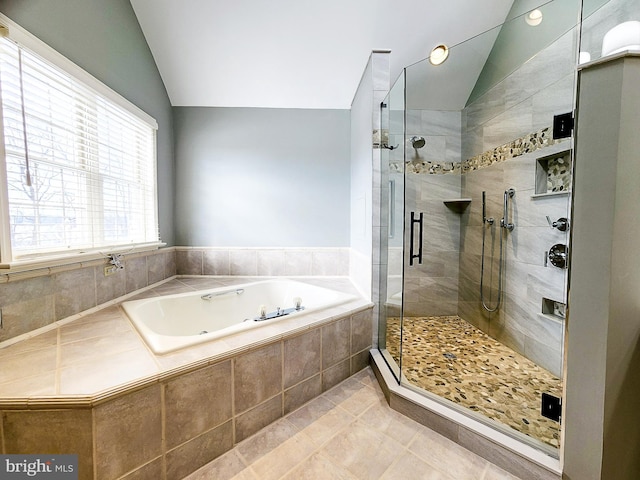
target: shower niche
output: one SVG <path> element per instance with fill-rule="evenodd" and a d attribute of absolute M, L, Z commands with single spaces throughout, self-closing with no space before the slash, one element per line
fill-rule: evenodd
<path fill-rule="evenodd" d="M 536 159 L 535 196 L 544 196 L 551 195 L 566 194 L 570 192 L 572 167 L 571 154 L 570 150 L 566 150 L 552 155 L 542 157 Z"/>

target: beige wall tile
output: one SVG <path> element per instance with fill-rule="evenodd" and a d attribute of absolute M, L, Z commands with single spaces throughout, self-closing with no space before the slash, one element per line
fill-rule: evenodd
<path fill-rule="evenodd" d="M 288 388 L 307 378 L 320 372 L 321 362 L 321 351 L 320 347 L 321 343 L 320 329 L 315 329 L 310 332 L 284 341 L 284 388 Z"/>
<path fill-rule="evenodd" d="M 255 406 L 282 391 L 282 343 L 278 342 L 240 356 L 234 359 L 234 391 L 235 413 L 241 413 Z"/>
<path fill-rule="evenodd" d="M 126 273 L 122 270 L 117 270 L 112 274 L 108 276 L 104 276 L 104 265 L 95 267 L 96 288 L 97 304 L 99 305 L 107 302 L 125 294 L 126 292 Z"/>
<path fill-rule="evenodd" d="M 111 479 L 116 478 L 152 460 L 161 454 L 162 429 L 161 412 L 161 390 L 160 385 L 155 385 L 102 404 L 94 409 L 96 469 L 98 479 Z"/>
<path fill-rule="evenodd" d="M 369 349 L 366 349 L 357 354 L 353 355 L 351 358 L 350 373 L 352 375 L 360 371 L 365 368 L 369 365 L 370 358 L 370 354 Z"/>
<path fill-rule="evenodd" d="M 346 317 L 328 325 L 322 327 L 322 368 L 325 369 L 334 365 L 348 358 L 350 353 L 350 318 Z"/>
<path fill-rule="evenodd" d="M 372 310 L 370 309 L 357 313 L 351 317 L 351 353 L 352 355 L 360 352 L 366 349 L 366 350 L 370 349 L 372 342 Z"/>
<path fill-rule="evenodd" d="M 88 480 L 93 478 L 92 433 L 92 417 L 91 410 L 48 410 L 46 411 L 4 411 L 2 416 L 3 422 L 5 453 L 14 454 L 40 454 L 44 453 L 59 454 L 78 453 L 79 478 Z"/>
<path fill-rule="evenodd" d="M 232 422 L 229 421 L 193 439 L 166 453 L 166 480 L 181 480 L 187 475 L 228 451 L 233 447 L 233 429 Z"/>
<path fill-rule="evenodd" d="M 54 295 L 52 294 L 38 298 L 2 305 L 2 317 L 3 327 L 0 331 L 0 342 L 14 337 L 48 325 L 55 321 L 55 308 Z"/>
<path fill-rule="evenodd" d="M 324 369 L 322 373 L 322 390 L 325 391 L 331 388 L 339 383 L 349 377 L 350 373 L 350 360 L 348 359 L 328 368 Z"/>
<path fill-rule="evenodd" d="M 168 382 L 165 386 L 164 398 L 165 406 L 165 433 L 167 449 L 170 449 L 230 419 L 232 414 L 231 377 L 231 360 L 213 365 L 179 377 Z"/>
<path fill-rule="evenodd" d="M 141 257 L 127 258 L 124 263 L 125 267 L 124 272 L 125 272 L 126 292 L 130 293 L 141 288 L 145 287 L 149 284 L 148 279 L 147 258 L 142 256 Z"/>
<path fill-rule="evenodd" d="M 242 414 L 235 417 L 235 443 L 239 442 L 247 438 L 279 418 L 283 416 L 282 397 L 281 393 L 250 410 Z"/>
<path fill-rule="evenodd" d="M 203 275 L 203 255 L 202 251 L 196 250 L 176 250 L 176 270 L 178 275 Z"/>
<path fill-rule="evenodd" d="M 83 269 L 67 271 L 55 274 L 53 277 L 55 284 L 55 319 L 59 320 L 96 306 L 96 291 L 95 272 L 94 268 L 83 268 Z"/>
<path fill-rule="evenodd" d="M 289 389 L 284 391 L 284 413 L 286 414 L 293 411 L 322 393 L 322 388 L 321 375 L 318 374 L 305 381 Z"/>
<path fill-rule="evenodd" d="M 165 271 L 166 259 L 166 255 L 163 253 L 153 253 L 146 256 L 147 262 L 147 276 L 149 285 L 159 282 L 167 278 Z"/>

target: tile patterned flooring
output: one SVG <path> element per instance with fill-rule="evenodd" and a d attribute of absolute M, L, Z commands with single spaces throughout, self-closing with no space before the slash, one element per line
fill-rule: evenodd
<path fill-rule="evenodd" d="M 185 480 L 300 480 L 412 479 L 439 480 L 517 480 L 519 479 L 438 434 L 389 408 L 372 371 L 368 367 L 305 405 L 240 443 L 235 448 L 188 476 Z"/>
<path fill-rule="evenodd" d="M 508 348 L 457 316 L 442 316 L 438 317 L 406 317 L 403 328 L 404 342 L 402 365 L 403 375 L 412 384 L 479 413 L 556 448 L 559 444 L 559 424 L 542 416 L 540 412 L 541 393 L 545 392 L 557 396 L 562 394 L 561 380 L 521 355 Z M 400 333 L 399 318 L 387 318 L 387 349 L 397 362 Z"/>

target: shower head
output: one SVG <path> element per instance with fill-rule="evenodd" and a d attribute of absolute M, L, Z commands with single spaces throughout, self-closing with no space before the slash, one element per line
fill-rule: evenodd
<path fill-rule="evenodd" d="M 425 137 L 418 136 L 414 136 L 410 138 L 412 145 L 414 149 L 418 149 L 424 147 L 424 146 L 426 142 L 424 138 Z"/>

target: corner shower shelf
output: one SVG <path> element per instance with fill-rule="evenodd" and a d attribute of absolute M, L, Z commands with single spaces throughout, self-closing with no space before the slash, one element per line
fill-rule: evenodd
<path fill-rule="evenodd" d="M 446 199 L 442 202 L 450 209 L 457 213 L 463 213 L 472 200 L 471 198 L 459 198 L 455 199 Z"/>
<path fill-rule="evenodd" d="M 544 198 L 560 196 L 567 195 L 571 193 L 568 189 L 565 191 L 554 192 L 544 193 L 535 194 L 531 195 L 532 200 L 533 199 Z"/>

